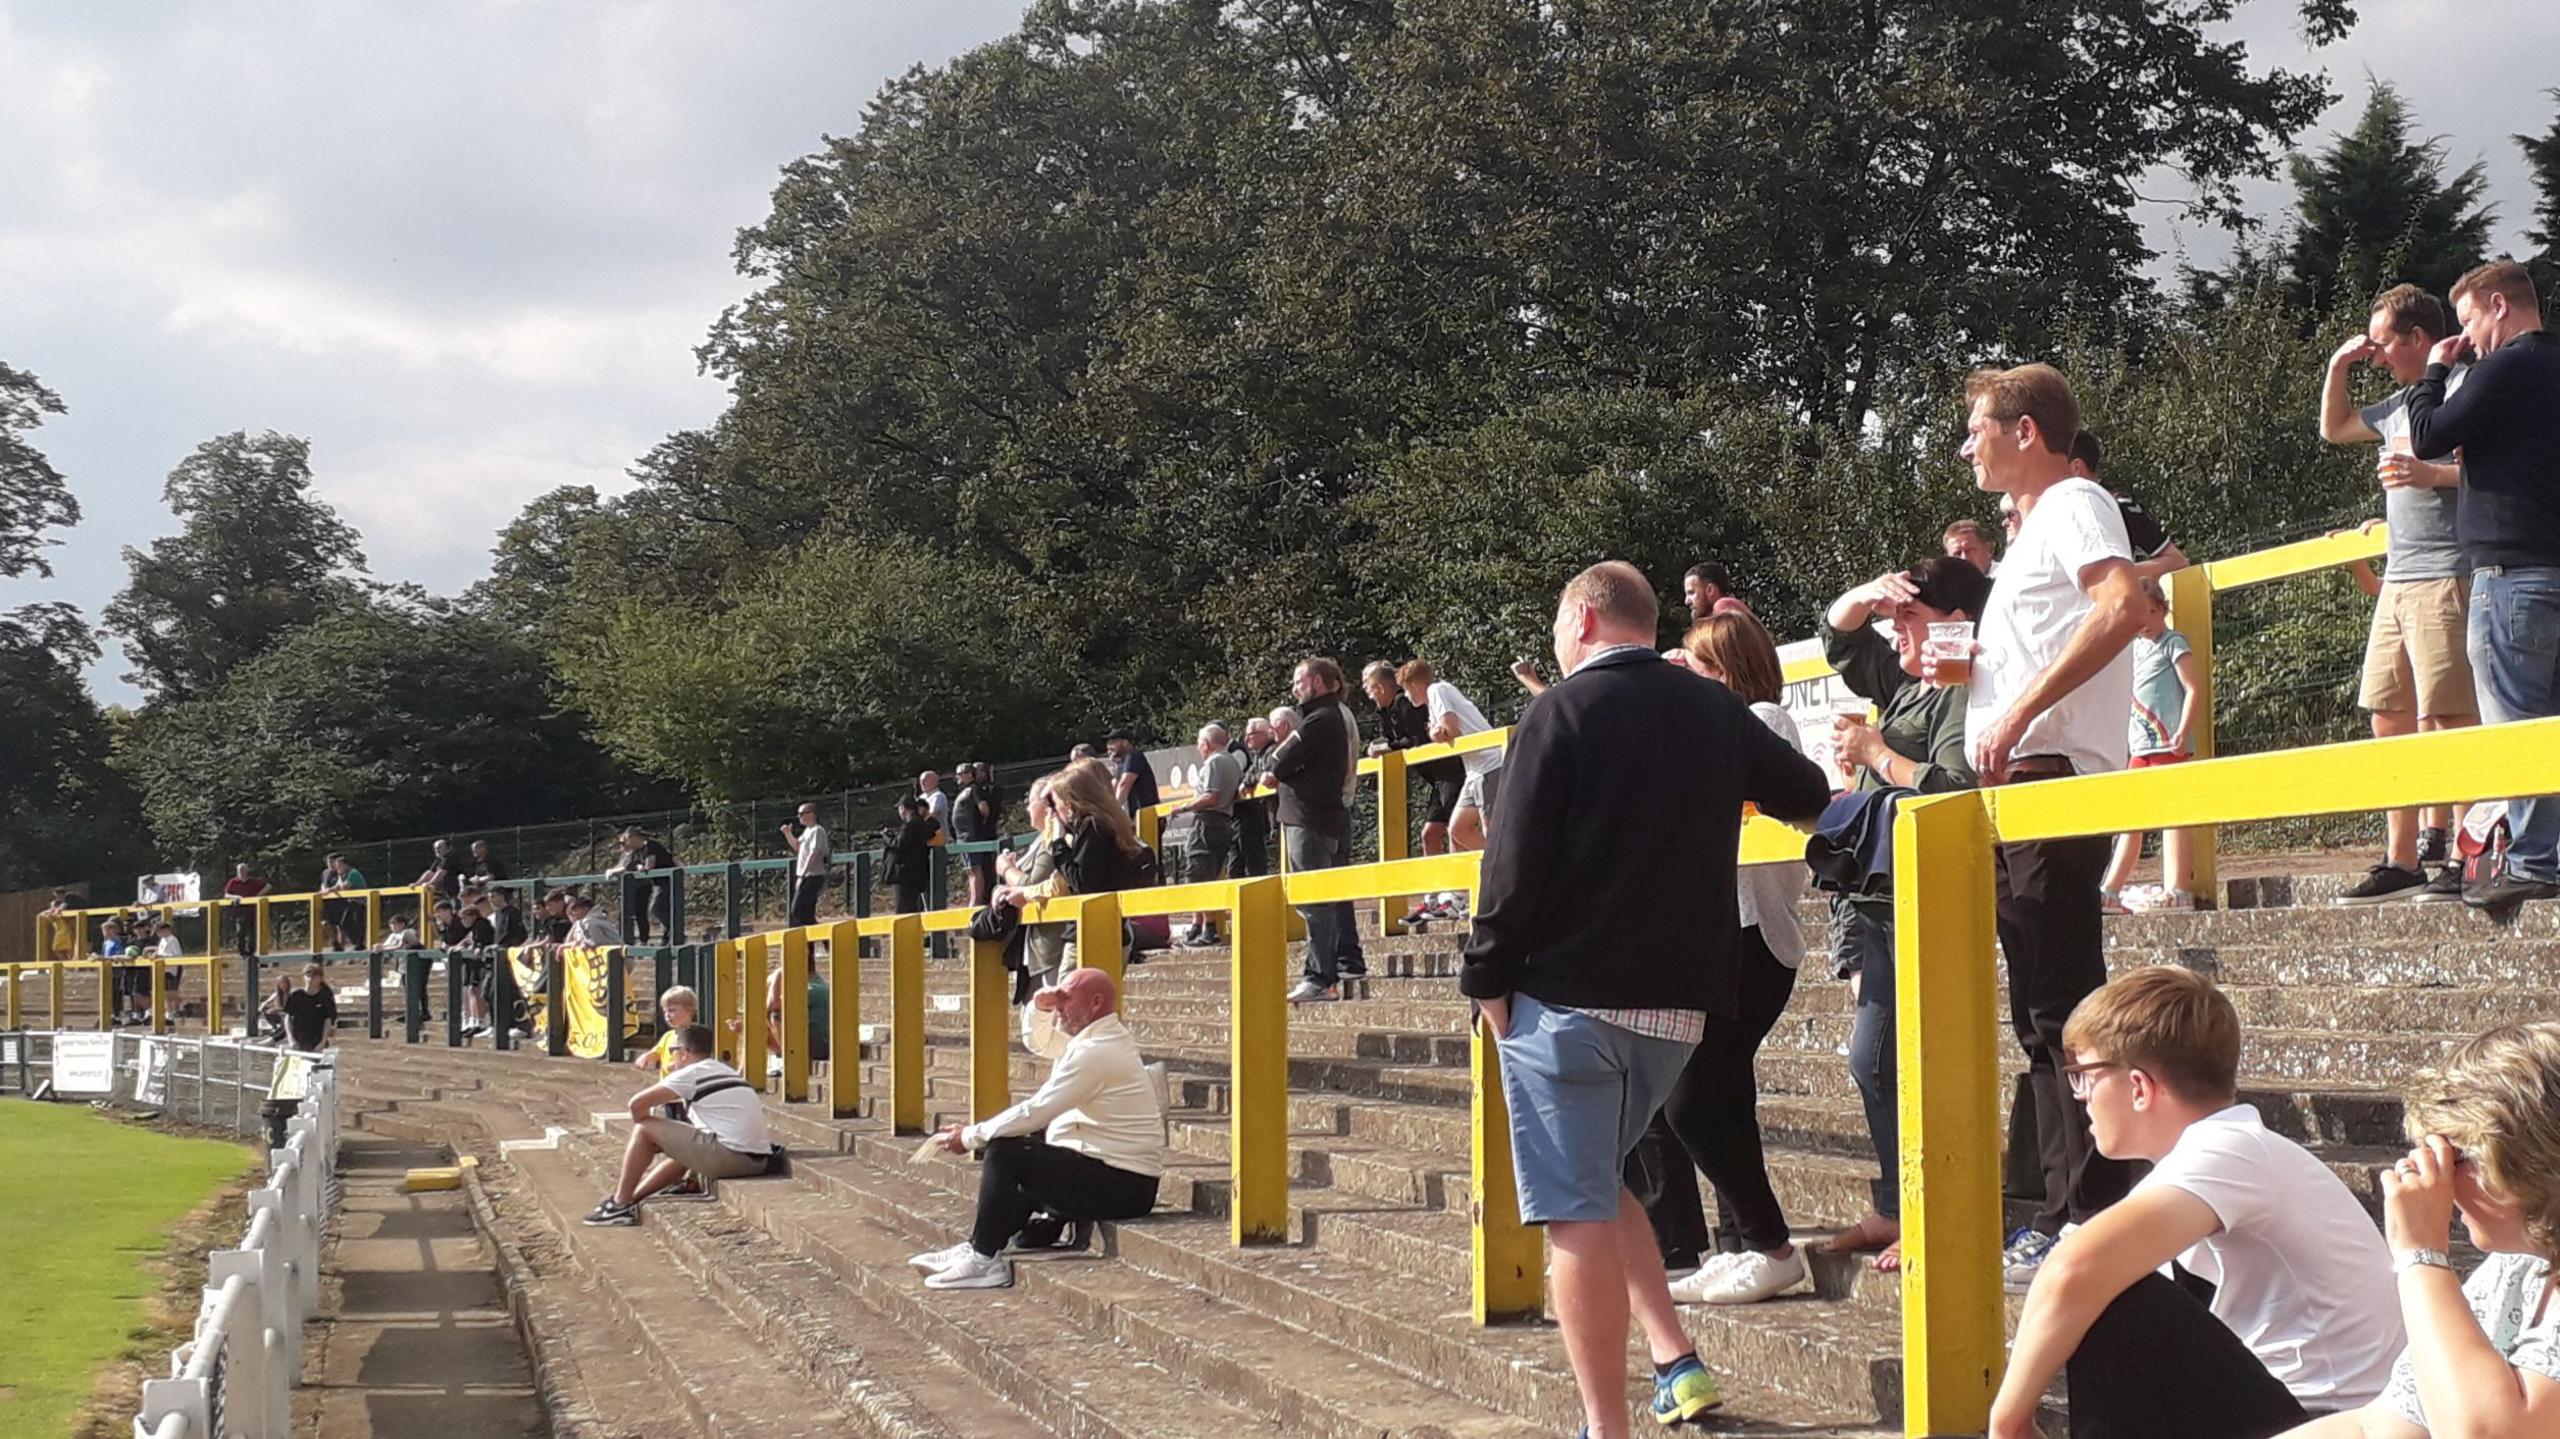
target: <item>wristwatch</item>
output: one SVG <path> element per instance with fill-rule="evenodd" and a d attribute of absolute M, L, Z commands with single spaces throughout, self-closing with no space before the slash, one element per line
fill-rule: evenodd
<path fill-rule="evenodd" d="M 2432 1267 L 2450 1270 L 2452 1266 L 2446 1253 L 2442 1250 L 2421 1248 L 2396 1250 L 2393 1259 L 2393 1274 L 2397 1276 L 2421 1267 Z"/>

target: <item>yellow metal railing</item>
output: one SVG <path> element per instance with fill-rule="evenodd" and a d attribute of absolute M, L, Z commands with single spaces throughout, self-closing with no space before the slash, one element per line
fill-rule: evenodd
<path fill-rule="evenodd" d="M 196 901 L 104 906 L 39 914 L 36 918 L 36 954 L 47 959 L 59 955 L 75 959 L 89 952 L 92 925 L 145 912 L 167 916 L 202 915 L 207 926 L 207 953 L 219 953 L 227 948 L 223 935 L 227 920 L 245 913 L 253 916 L 255 953 L 273 953 L 274 913 L 280 908 L 305 911 L 311 950 L 319 951 L 326 907 L 333 902 L 361 904 L 364 929 L 362 949 L 377 943 L 385 933 L 383 921 L 387 905 L 415 905 L 413 921 L 423 930 L 439 897 L 430 887 L 389 886 L 322 892 L 273 893 L 252 897 L 210 896 Z"/>
<path fill-rule="evenodd" d="M 156 1034 L 170 1033 L 173 1017 L 169 1009 L 171 975 L 199 968 L 206 974 L 206 1032 L 219 1035 L 223 1025 L 221 957 L 136 955 L 108 958 L 86 957 L 62 961 L 12 962 L 0 966 L 0 986 L 5 986 L 5 997 L 0 999 L 0 1029 L 21 1029 L 25 1014 L 24 992 L 29 977 L 42 974 L 48 983 L 47 1007 L 48 1028 L 67 1029 L 72 1017 L 68 1011 L 68 978 L 79 971 L 93 971 L 97 980 L 96 1029 L 107 1030 L 114 1024 L 113 972 L 120 967 L 150 970 L 149 1032 Z"/>

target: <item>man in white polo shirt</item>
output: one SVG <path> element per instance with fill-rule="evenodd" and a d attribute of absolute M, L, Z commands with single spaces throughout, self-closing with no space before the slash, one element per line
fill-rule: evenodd
<path fill-rule="evenodd" d="M 1040 990 L 1025 1015 L 1025 1041 L 1035 1053 L 1056 1052 L 1052 1074 L 1034 1095 L 980 1124 L 946 1126 L 938 1136 L 944 1151 L 982 1153 L 977 1209 L 969 1240 L 910 1258 L 934 1289 L 1002 1288 L 1014 1281 L 1003 1251 L 1040 1211 L 1079 1225 L 1141 1217 L 1153 1209 L 1166 1160 L 1163 1104 L 1132 1034 L 1116 1013 L 1117 989 L 1109 973 L 1088 967 L 1070 972 L 1056 987 Z M 1040 1030 L 1048 1019 L 1066 1038 L 1062 1048 Z"/>
<path fill-rule="evenodd" d="M 735 1069 L 715 1058 L 715 1038 L 709 1027 L 693 1023 L 676 1032 L 666 1074 L 631 1098 L 629 1109 L 633 1124 L 615 1191 L 583 1219 L 588 1226 L 606 1227 L 638 1225 L 640 1204 L 690 1174 L 696 1183 L 676 1197 L 706 1199 L 715 1180 L 764 1174 L 772 1164 L 773 1146 L 760 1098 Z M 672 1119 L 656 1111 L 666 1104 L 683 1104 L 686 1119 Z"/>
<path fill-rule="evenodd" d="M 1976 373 L 1968 380 L 1968 436 L 1962 451 L 1980 487 L 2014 503 L 2022 519 L 1980 620 L 1967 704 L 1967 748 L 1984 787 L 2125 769 L 2132 693 L 2130 645 L 2149 615 L 2117 502 L 2104 488 L 2071 472 L 2080 411 L 2067 379 L 2049 365 L 2032 365 Z M 2130 1170 L 2093 1150 L 2085 1114 L 2070 1099 L 2061 1076 L 2061 1028 L 2077 1003 L 2105 982 L 2101 883 L 2112 841 L 2093 836 L 1999 847 L 1997 933 L 2008 970 L 2012 1027 L 2026 1053 L 2045 1194 L 2030 1226 L 2013 1237 L 2003 1260 L 2011 1286 L 2022 1289 L 2065 1224 L 2084 1222 L 2127 1191 Z"/>
<path fill-rule="evenodd" d="M 2067 1374 L 2073 1439 L 2176 1435 L 2180 1439 L 2257 1439 L 2289 1430 L 2313 1415 L 2363 1406 L 2384 1390 L 2405 1336 L 2389 1252 L 2376 1225 L 2327 1165 L 2291 1140 L 2267 1130 L 2255 1108 L 2236 1102 L 2240 1025 L 2230 1001 L 2201 976 L 2174 966 L 2152 966 L 2107 985 L 2078 1006 L 2065 1031 L 2072 1091 L 2085 1103 L 2102 1152 L 2155 1165 L 2130 1196 L 2064 1237 L 2038 1270 L 2019 1322 L 2011 1359 L 1991 1415 L 1991 1439 L 2034 1439 L 2038 1404 L 2056 1372 Z M 2214 1288 L 2209 1302 L 2160 1270 L 2172 1262 Z"/>

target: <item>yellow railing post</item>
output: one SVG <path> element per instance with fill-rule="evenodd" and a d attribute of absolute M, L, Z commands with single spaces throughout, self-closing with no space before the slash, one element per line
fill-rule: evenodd
<path fill-rule="evenodd" d="M 741 971 L 737 988 L 740 1011 L 740 1057 L 736 1067 L 754 1091 L 761 1092 L 766 1089 L 767 1020 L 764 996 L 766 986 L 769 937 L 762 933 L 746 936 L 739 945 Z"/>
<path fill-rule="evenodd" d="M 50 1027 L 59 1031 L 66 1027 L 66 967 L 61 961 L 49 963 L 49 993 Z"/>
<path fill-rule="evenodd" d="M 859 921 L 848 919 L 835 923 L 829 930 L 830 1055 L 828 1060 L 827 1079 L 831 1116 L 840 1120 L 859 1117 L 861 1100 L 860 1025 L 861 942 Z"/>
<path fill-rule="evenodd" d="M 2202 692 L 2198 699 L 2198 720 L 2191 738 L 2194 761 L 2208 760 L 2216 755 L 2214 616 L 2214 585 L 2206 567 L 2190 565 L 2167 575 L 2172 627 L 2186 638 L 2198 662 Z M 2202 901 L 2221 908 L 2222 892 L 2218 882 L 2218 830 L 2209 824 L 2192 827 L 2193 872 L 2190 889 Z"/>
<path fill-rule="evenodd" d="M 12 1031 L 22 1028 L 21 1019 L 22 1000 L 21 995 L 25 971 L 20 965 L 10 964 L 0 968 L 0 980 L 6 983 L 5 1009 L 5 1028 Z"/>
<path fill-rule="evenodd" d="M 2004 1363 L 2004 1304 L 1999 1256 L 2002 1208 L 1997 1088 L 2001 1031 L 1994 976 L 1995 900 L 1990 802 L 1978 791 L 1907 802 L 1896 816 L 1895 902 L 1903 1243 L 1904 1429 L 1915 1436 L 1982 1432 Z"/>
<path fill-rule="evenodd" d="M 154 955 L 149 961 L 148 974 L 151 990 L 149 1017 L 150 1032 L 156 1035 L 165 1035 L 169 1028 L 167 1009 L 167 961 Z"/>
<path fill-rule="evenodd" d="M 781 1017 L 782 1097 L 786 1103 L 805 1102 L 809 1096 L 809 930 L 803 926 L 783 932 L 780 949 Z"/>
<path fill-rule="evenodd" d="M 1099 968 L 1111 976 L 1116 990 L 1121 990 L 1124 1012 L 1126 1007 L 1124 934 L 1117 893 L 1104 893 L 1081 898 L 1079 904 L 1076 933 L 1079 967 Z"/>
<path fill-rule="evenodd" d="M 1501 1085 L 1499 1051 L 1479 1023 L 1470 1023 L 1471 1129 L 1471 1255 L 1473 1316 L 1478 1325 L 1536 1319 L 1542 1311 L 1545 1262 L 1543 1232 L 1520 1221 L 1507 1106 Z"/>
<path fill-rule="evenodd" d="M 732 1022 L 744 1024 L 739 999 L 742 962 L 739 952 L 743 941 L 731 939 L 717 942 L 714 952 L 715 995 L 712 1015 L 708 1016 L 720 1058 L 744 1071 L 740 1046 L 742 1029 L 732 1029 Z"/>
<path fill-rule="evenodd" d="M 113 1029 L 113 1008 L 117 999 L 112 990 L 114 964 L 102 958 L 95 963 L 98 976 L 98 1029 L 104 1031 Z"/>
<path fill-rule="evenodd" d="M 206 1033 L 218 1037 L 224 1033 L 222 999 L 225 986 L 224 981 L 222 953 L 218 946 L 208 957 L 205 970 L 206 994 Z"/>
<path fill-rule="evenodd" d="M 273 951 L 271 900 L 261 895 L 254 900 L 254 951 L 262 956 Z"/>
<path fill-rule="evenodd" d="M 1231 1236 L 1236 1245 L 1286 1242 L 1289 1204 L 1286 901 L 1283 881 L 1273 875 L 1236 882 L 1231 900 L 1230 1065 Z"/>
<path fill-rule="evenodd" d="M 364 894 L 365 928 L 359 948 L 368 950 L 376 943 L 384 932 L 382 890 L 368 888 Z"/>
<path fill-rule="evenodd" d="M 325 949 L 324 899 L 317 891 L 308 896 L 308 948 L 316 955 Z"/>
<path fill-rule="evenodd" d="M 1409 852 L 1410 821 L 1407 760 L 1403 751 L 1390 749 L 1377 756 L 1379 823 L 1377 859 L 1382 862 L 1406 858 Z M 1379 922 L 1382 935 L 1403 934 L 1402 912 L 1407 906 L 1408 896 L 1383 896 L 1379 901 Z"/>
<path fill-rule="evenodd" d="M 970 1084 L 969 1113 L 971 1123 L 984 1122 L 1009 1106 L 1009 1077 L 1012 1035 L 1011 974 L 1004 964 L 1004 943 L 971 939 L 968 943 L 968 1045 Z"/>
<path fill-rule="evenodd" d="M 1134 821 L 1137 834 L 1140 840 L 1151 848 L 1161 851 L 1161 838 L 1163 817 L 1156 807 L 1151 806 L 1138 811 Z"/>
<path fill-rule="evenodd" d="M 922 1133 L 926 1122 L 926 1065 L 924 965 L 924 938 L 920 916 L 900 915 L 891 924 L 889 940 L 891 975 L 891 1034 L 890 1077 L 893 1133 L 901 1134 Z"/>

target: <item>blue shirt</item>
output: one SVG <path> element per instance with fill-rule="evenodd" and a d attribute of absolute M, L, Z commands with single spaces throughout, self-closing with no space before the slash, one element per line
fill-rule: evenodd
<path fill-rule="evenodd" d="M 2157 641 L 2138 635 L 2133 643 L 2133 706 L 2129 731 L 2129 753 L 2135 756 L 2182 752 L 2173 745 L 2188 691 L 2175 668 L 2177 659 L 2193 652 L 2185 635 L 2169 629 Z"/>

